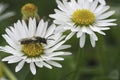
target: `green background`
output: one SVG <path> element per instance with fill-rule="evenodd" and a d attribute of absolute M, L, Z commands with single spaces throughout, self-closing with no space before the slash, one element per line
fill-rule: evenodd
<path fill-rule="evenodd" d="M 69 49 L 67 49 L 67 51 L 71 51 L 73 54 L 69 56 L 64 56 L 65 60 L 60 62 L 63 66 L 62 68 L 55 68 L 54 66 L 52 70 L 45 68 L 41 68 L 37 69 L 37 73 L 34 77 L 31 73 L 29 69 L 29 65 L 26 64 L 22 70 L 16 73 L 15 73 L 14 69 L 17 64 L 8 64 L 5 62 L 6 65 L 17 78 L 19 80 L 120 80 L 119 78 L 120 74 L 120 0 L 107 0 L 107 4 L 111 6 L 111 10 L 115 10 L 117 12 L 110 18 L 117 18 L 117 19 L 116 23 L 119 25 L 112 27 L 111 28 L 111 29 L 107 31 L 105 31 L 107 35 L 105 36 L 98 34 L 97 34 L 99 39 L 96 44 L 96 48 L 92 48 L 88 37 L 84 48 L 81 49 L 79 46 L 79 39 L 76 38 L 76 35 L 71 38 L 66 44 L 70 44 L 73 46 Z M 34 3 L 38 8 L 40 17 L 45 19 L 52 20 L 47 16 L 50 14 L 54 13 L 54 8 L 58 7 L 57 6 L 55 0 L 0 0 L 0 2 L 9 4 L 9 6 L 5 12 L 4 13 L 8 11 L 15 11 L 16 15 L 10 18 L 4 20 L 0 22 L 0 35 L 4 34 L 5 32 L 5 28 L 13 25 L 13 23 L 17 22 L 18 18 L 20 21 L 22 17 L 21 11 L 20 11 L 22 6 L 27 3 Z M 5 40 L 0 36 L 0 43 L 2 46 L 6 44 Z M 1 51 L 0 56 L 2 58 L 8 55 L 2 52 Z M 68 33 L 67 31 L 66 34 Z"/>

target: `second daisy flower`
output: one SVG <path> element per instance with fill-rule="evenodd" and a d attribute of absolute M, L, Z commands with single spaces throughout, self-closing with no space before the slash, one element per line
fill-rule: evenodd
<path fill-rule="evenodd" d="M 95 43 L 98 39 L 98 38 L 95 33 L 95 32 L 99 33 L 103 35 L 105 35 L 105 32 L 104 34 L 103 30 L 107 30 L 110 29 L 109 26 L 116 26 L 116 23 L 113 22 L 117 20 L 115 19 L 109 19 L 109 17 L 113 15 L 116 12 L 114 11 L 108 11 L 110 7 L 105 5 L 100 5 L 98 1 L 99 0 L 93 0 L 95 1 L 91 2 L 88 0 L 80 0 L 74 1 L 76 0 L 72 0 L 69 2 L 66 1 L 68 0 L 63 0 L 63 2 L 60 2 L 59 0 L 55 1 L 57 2 L 58 6 L 59 9 L 55 9 L 55 14 L 51 14 L 50 17 L 54 19 L 54 23 L 59 25 L 59 29 L 60 27 L 63 28 L 65 30 L 70 30 L 73 32 L 68 36 L 71 37 L 72 37 L 74 33 L 77 33 L 77 38 L 80 38 L 80 47 L 84 47 L 86 34 L 88 34 L 90 36 L 90 40 L 93 47 L 95 47 Z"/>

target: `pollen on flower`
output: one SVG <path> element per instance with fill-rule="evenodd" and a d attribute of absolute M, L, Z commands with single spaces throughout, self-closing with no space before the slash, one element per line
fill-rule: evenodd
<path fill-rule="evenodd" d="M 44 50 L 42 44 L 38 43 L 34 44 L 36 43 L 29 43 L 31 44 L 26 44 L 22 45 L 22 50 L 26 56 L 31 57 L 36 57 L 40 56 L 43 52 Z"/>
<path fill-rule="evenodd" d="M 89 10 L 85 9 L 79 10 L 81 9 L 77 9 L 72 15 L 72 18 L 71 18 L 73 22 L 74 22 L 76 26 L 87 26 L 93 24 L 95 21 L 95 15 L 93 14 L 94 13 Z"/>

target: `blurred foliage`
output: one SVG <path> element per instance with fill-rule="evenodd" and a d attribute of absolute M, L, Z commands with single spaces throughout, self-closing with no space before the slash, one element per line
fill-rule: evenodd
<path fill-rule="evenodd" d="M 18 79 L 19 80 L 120 80 L 119 78 L 120 74 L 120 36 L 119 38 L 120 32 L 120 4 L 119 6 L 120 0 L 107 0 L 107 4 L 111 6 L 111 10 L 116 10 L 116 12 L 114 16 L 111 18 L 117 18 L 118 20 L 116 21 L 118 25 L 119 26 L 111 27 L 112 28 L 108 31 L 105 31 L 107 35 L 105 36 L 104 36 L 97 34 L 99 38 L 98 42 L 96 43 L 96 47 L 94 48 L 92 48 L 90 44 L 89 39 L 87 39 L 87 42 L 84 48 L 81 49 L 79 46 L 79 41 L 80 40 L 76 39 L 76 35 L 67 42 L 66 44 L 70 44 L 73 46 L 67 51 L 71 51 L 73 54 L 73 55 L 63 57 L 66 59 L 62 62 L 60 62 L 63 66 L 63 68 L 53 68 L 52 70 L 45 68 L 43 68 L 37 69 L 37 73 L 34 77 L 29 70 L 29 66 L 26 64 L 22 70 L 16 74 L 14 70 L 16 65 L 17 64 L 12 64 L 8 65 L 8 66 Z M 0 22 L 0 35 L 4 34 L 5 32 L 5 28 L 9 26 L 13 25 L 13 23 L 22 18 L 21 11 L 20 11 L 22 6 L 27 3 L 34 3 L 38 8 L 40 17 L 46 19 L 51 20 L 48 16 L 49 14 L 54 13 L 54 9 L 57 6 L 55 0 L 0 0 L 0 2 L 9 4 L 7 10 L 4 12 L 9 11 L 15 11 L 16 13 L 16 15 L 12 17 L 7 19 Z M 4 39 L 0 36 L 0 43 L 1 45 L 5 45 L 6 44 Z M 8 54 L 0 53 L 0 56 L 1 58 L 6 56 Z"/>

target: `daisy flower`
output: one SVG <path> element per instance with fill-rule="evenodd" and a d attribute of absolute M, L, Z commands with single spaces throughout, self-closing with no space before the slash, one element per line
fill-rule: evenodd
<path fill-rule="evenodd" d="M 0 47 L 1 51 L 5 52 L 11 55 L 6 57 L 1 61 L 8 61 L 8 63 L 18 63 L 18 64 L 15 69 L 16 72 L 20 71 L 24 65 L 26 63 L 30 64 L 30 69 L 33 75 L 37 74 L 36 73 L 36 67 L 37 67 L 41 68 L 45 66 L 46 67 L 50 69 L 52 69 L 52 66 L 59 67 L 60 67 L 61 69 L 62 65 L 55 61 L 61 61 L 65 59 L 60 56 L 64 55 L 68 55 L 72 53 L 68 52 L 64 52 L 60 50 L 62 50 L 70 47 L 70 45 L 64 45 L 65 41 L 64 38 L 66 37 L 64 36 L 60 33 L 53 34 L 56 27 L 53 23 L 48 29 L 48 22 L 45 22 L 42 20 L 41 19 L 39 23 L 37 23 L 36 19 L 32 19 L 30 18 L 28 22 L 28 24 L 26 24 L 24 20 L 20 21 L 18 19 L 18 22 L 14 24 L 14 27 L 10 26 L 9 28 L 6 28 L 6 34 L 4 34 L 2 35 L 5 40 L 9 44 L 3 47 L 2 46 Z"/>
<path fill-rule="evenodd" d="M 9 5 L 1 3 L 0 4 L 0 21 L 9 17 L 13 16 L 15 13 L 13 12 L 7 12 L 3 14 L 3 13 L 7 7 Z"/>
<path fill-rule="evenodd" d="M 48 15 L 52 18 L 55 19 L 54 22 L 54 23 L 59 25 L 58 29 L 70 30 L 72 31 L 69 36 L 65 39 L 67 40 L 71 37 L 76 33 L 77 33 L 77 38 L 80 38 L 80 47 L 84 47 L 86 34 L 88 34 L 90 36 L 90 40 L 93 47 L 95 47 L 95 43 L 98 39 L 95 33 L 95 32 L 99 33 L 103 35 L 105 35 L 105 33 L 101 30 L 106 30 L 110 29 L 109 26 L 116 26 L 116 24 L 112 22 L 116 21 L 116 19 L 109 19 L 109 17 L 113 15 L 116 12 L 114 11 L 108 11 L 110 7 L 105 5 L 100 5 L 98 1 L 99 0 L 94 0 L 92 3 L 87 0 L 77 0 L 79 1 L 72 0 L 69 2 L 68 2 L 64 0 L 62 1 L 64 2 L 60 2 L 59 0 L 55 1 L 57 2 L 58 6 L 59 9 L 55 9 L 55 14 Z"/>
<path fill-rule="evenodd" d="M 105 0 L 98 0 L 102 5 L 106 5 L 106 4 Z M 88 1 L 93 2 L 93 0 L 90 0 Z"/>

